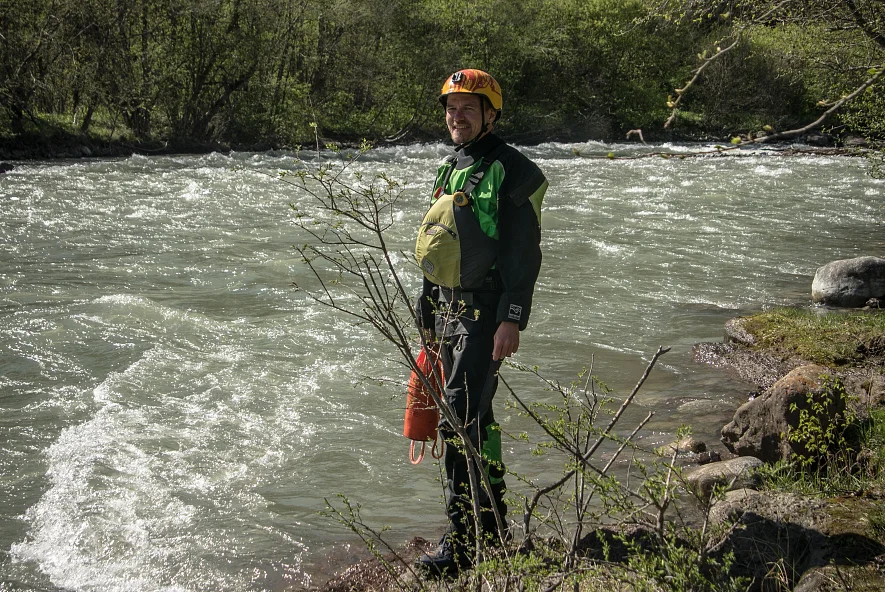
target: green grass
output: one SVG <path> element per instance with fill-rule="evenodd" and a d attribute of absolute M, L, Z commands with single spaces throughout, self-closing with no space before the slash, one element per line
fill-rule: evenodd
<path fill-rule="evenodd" d="M 760 473 L 766 489 L 819 497 L 831 497 L 856 494 L 860 492 L 878 495 L 885 495 L 885 407 L 878 406 L 871 409 L 868 417 L 860 420 L 851 427 L 853 443 L 830 454 L 826 462 L 817 467 L 810 468 L 786 461 L 762 467 Z M 882 518 L 882 527 L 885 532 L 885 517 Z"/>
<path fill-rule="evenodd" d="M 885 355 L 885 311 L 843 312 L 787 308 L 763 313 L 744 319 L 743 327 L 756 338 L 758 348 L 776 350 L 797 355 L 808 361 L 833 367 L 859 365 L 872 354 L 880 356 Z"/>

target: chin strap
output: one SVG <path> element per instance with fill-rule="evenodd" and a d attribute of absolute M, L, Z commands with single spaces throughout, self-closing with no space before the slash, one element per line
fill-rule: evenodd
<path fill-rule="evenodd" d="M 485 119 L 484 110 L 481 115 L 482 119 L 481 132 L 471 139 L 464 143 L 455 146 L 456 151 L 462 150 L 470 146 L 479 140 L 492 130 L 490 127 L 493 122 L 486 122 Z"/>

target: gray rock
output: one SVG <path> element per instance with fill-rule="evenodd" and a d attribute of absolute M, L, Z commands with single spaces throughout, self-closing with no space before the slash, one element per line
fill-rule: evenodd
<path fill-rule="evenodd" d="M 834 141 L 832 137 L 828 135 L 824 134 L 808 134 L 805 138 L 805 143 L 812 146 L 825 147 L 830 147 L 834 145 Z"/>
<path fill-rule="evenodd" d="M 756 341 L 755 337 L 746 330 L 743 325 L 744 318 L 735 318 L 727 321 L 725 325 L 725 339 L 726 343 L 738 343 L 750 346 L 755 345 Z"/>
<path fill-rule="evenodd" d="M 715 549 L 713 556 L 732 555 L 732 572 L 754 580 L 746 589 L 751 591 L 790 590 L 794 592 L 833 592 L 844 590 L 885 590 L 885 576 L 878 567 L 878 559 L 885 549 L 871 524 L 870 516 L 881 511 L 877 500 L 842 498 L 825 500 L 781 493 L 742 494 L 734 491 L 721 505 L 727 520 L 721 527 L 732 525 L 724 542 Z"/>
<path fill-rule="evenodd" d="M 822 499 L 787 493 L 765 492 L 741 489 L 729 492 L 711 508 L 710 521 L 704 524 L 708 556 L 721 565 L 729 563 L 728 576 L 746 579 L 740 589 L 749 592 L 793 591 L 798 592 L 843 592 L 849 590 L 869 592 L 885 590 L 885 573 L 881 569 L 881 558 L 885 548 L 874 516 L 881 516 L 881 502 L 875 499 L 847 498 Z M 659 553 L 660 539 L 651 526 L 638 524 L 606 525 L 588 533 L 581 541 L 580 548 L 587 558 L 623 563 L 635 554 L 647 556 Z"/>
<path fill-rule="evenodd" d="M 847 136 L 843 138 L 842 143 L 845 147 L 868 147 L 870 144 L 869 140 L 866 138 L 858 136 Z"/>
<path fill-rule="evenodd" d="M 742 488 L 740 489 L 736 489 L 726 492 L 723 499 L 718 503 L 725 504 L 740 504 L 749 501 L 753 496 L 762 495 L 758 490 L 750 488 Z"/>
<path fill-rule="evenodd" d="M 714 450 L 708 450 L 698 454 L 696 458 L 697 465 L 703 465 L 718 462 L 722 460 L 720 453 Z"/>
<path fill-rule="evenodd" d="M 821 567 L 812 567 L 803 574 L 794 588 L 792 592 L 822 592 L 831 590 L 830 584 L 834 581 L 834 574 L 827 574 Z"/>
<path fill-rule="evenodd" d="M 822 500 L 808 500 L 789 494 L 747 496 L 741 501 L 731 500 L 734 509 L 729 519 L 736 522 L 725 542 L 717 551 L 723 553 L 731 553 L 733 557 L 733 569 L 742 575 L 751 577 L 753 581 L 748 590 L 768 591 L 773 590 L 790 590 L 809 567 L 822 563 L 824 556 L 823 549 L 828 538 L 814 528 L 815 523 L 822 519 L 826 503 Z"/>
<path fill-rule="evenodd" d="M 714 488 L 718 485 L 724 485 L 729 490 L 753 488 L 758 487 L 758 480 L 755 470 L 764 464 L 760 459 L 746 456 L 736 458 L 695 467 L 686 471 L 685 476 L 687 486 L 703 498 L 708 499 Z"/>
<path fill-rule="evenodd" d="M 812 298 L 813 302 L 836 307 L 861 307 L 872 298 L 880 299 L 885 297 L 885 259 L 871 256 L 834 261 L 818 268 L 812 283 Z"/>
<path fill-rule="evenodd" d="M 732 421 L 722 429 L 722 442 L 732 452 L 740 456 L 754 456 L 766 462 L 774 462 L 792 458 L 794 454 L 804 457 L 814 456 L 815 452 L 809 451 L 803 442 L 791 442 L 789 434 L 798 427 L 802 413 L 811 414 L 822 430 L 827 431 L 832 424 L 844 416 L 846 402 L 844 398 L 833 394 L 832 385 L 828 385 L 825 377 L 831 375 L 831 371 L 822 366 L 811 364 L 794 369 L 759 396 L 739 407 Z"/>
<path fill-rule="evenodd" d="M 704 452 L 707 448 L 705 442 L 694 439 L 692 436 L 687 436 L 679 440 L 677 440 L 656 449 L 659 454 L 667 456 L 671 456 L 675 452 L 680 455 L 689 454 L 698 454 Z"/>
<path fill-rule="evenodd" d="M 726 492 L 722 500 L 715 502 L 711 508 L 709 516 L 712 523 L 717 524 L 722 524 L 728 522 L 733 522 L 739 518 L 743 513 L 751 498 L 758 495 L 763 495 L 759 491 L 749 488 L 741 488 Z"/>

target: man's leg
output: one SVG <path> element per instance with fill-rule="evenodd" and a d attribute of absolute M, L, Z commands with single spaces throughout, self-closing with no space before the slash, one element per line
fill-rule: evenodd
<path fill-rule="evenodd" d="M 481 430 L 479 413 L 482 406 L 481 398 L 489 371 L 492 339 L 478 339 L 471 335 L 457 335 L 452 338 L 452 370 L 447 379 L 446 396 L 459 421 L 466 430 L 473 446 L 478 450 L 482 450 Z M 475 533 L 473 506 L 469 483 L 468 463 L 463 443 L 459 441 L 454 430 L 443 430 L 447 441 L 445 464 L 447 480 L 447 514 L 449 518 L 451 532 L 464 536 L 466 541 L 472 541 Z M 481 498 L 486 494 L 481 490 Z"/>
<path fill-rule="evenodd" d="M 491 318 L 488 312 L 448 327 L 455 330 L 443 340 L 447 368 L 445 397 L 458 419 L 459 424 L 465 428 L 472 443 L 477 450 L 482 450 L 482 441 L 485 437 L 480 438 L 481 421 L 480 414 L 483 390 L 489 373 L 494 333 L 489 327 L 492 323 L 479 321 Z M 442 422 L 439 430 L 446 443 L 444 462 L 446 477 L 446 511 L 449 521 L 447 532 L 436 552 L 420 557 L 417 563 L 438 572 L 453 571 L 472 563 L 475 543 L 475 523 L 469 479 L 468 463 L 463 444 L 452 427 Z M 483 506 L 491 507 L 487 496 L 481 487 L 480 492 Z M 491 409 L 487 401 L 484 408 Z"/>

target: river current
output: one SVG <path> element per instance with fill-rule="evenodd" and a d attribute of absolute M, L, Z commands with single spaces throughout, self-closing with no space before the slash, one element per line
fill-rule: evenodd
<path fill-rule="evenodd" d="M 408 462 L 408 441 L 401 435 L 405 377 L 390 347 L 372 331 L 312 302 L 291 285 L 309 274 L 293 247 L 302 241 L 288 204 L 305 198 L 275 175 L 294 166 L 292 153 L 236 153 L 21 163 L 0 181 L 0 590 L 143 592 L 284 590 L 322 582 L 333 570 L 363 554 L 348 531 L 319 512 L 340 494 L 361 505 L 364 521 L 378 528 L 388 525 L 390 541 L 438 537 L 444 525 L 437 468 L 430 459 L 415 467 Z M 751 387 L 691 359 L 694 343 L 721 340 L 727 319 L 780 305 L 808 306 L 815 269 L 832 260 L 885 253 L 885 182 L 867 176 L 865 160 L 838 156 L 782 156 L 767 150 L 701 158 L 615 158 L 661 149 L 683 156 L 707 146 L 604 145 L 590 142 L 520 148 L 543 168 L 550 182 L 542 220 L 544 261 L 529 328 L 514 359 L 566 384 L 588 367 L 620 397 L 630 393 L 658 346 L 671 346 L 636 399 L 637 416 L 656 413 L 641 437 L 650 446 L 666 442 L 683 423 L 710 444 Z M 441 144 L 374 149 L 357 166 L 363 173 L 385 171 L 410 183 L 388 240 L 407 253 L 437 165 L 450 149 Z M 530 455 L 526 445 L 504 439 L 508 468 L 540 482 L 559 474 L 559 464 Z M 527 400 L 552 396 L 529 375 L 507 367 L 501 374 Z M 498 394 L 496 415 L 507 431 L 533 430 Z M 406 264 L 402 270 L 412 289 L 419 284 L 417 274 Z"/>

